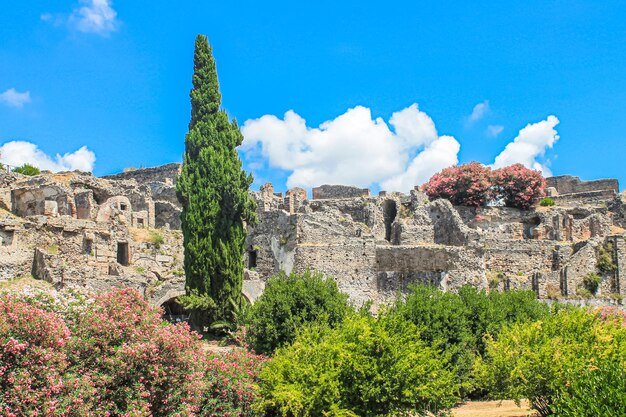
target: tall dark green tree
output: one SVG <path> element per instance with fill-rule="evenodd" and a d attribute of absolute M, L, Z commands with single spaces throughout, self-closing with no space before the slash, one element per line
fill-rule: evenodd
<path fill-rule="evenodd" d="M 181 175 L 177 182 L 177 194 L 183 208 L 181 218 L 184 239 L 185 269 L 187 294 L 181 301 L 190 309 L 192 325 L 198 329 L 217 320 L 230 320 L 241 303 L 245 225 L 256 221 L 254 201 L 249 197 L 248 190 L 253 178 L 244 171 L 236 149 L 242 142 L 243 137 L 235 120 L 231 123 L 226 112 L 220 108 L 221 102 L 216 65 L 206 36 L 198 35 L 195 45 L 193 87 L 190 93 L 192 108 Z"/>

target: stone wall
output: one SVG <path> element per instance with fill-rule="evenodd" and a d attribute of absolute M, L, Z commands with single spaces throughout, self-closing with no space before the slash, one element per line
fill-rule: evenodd
<path fill-rule="evenodd" d="M 363 189 L 355 187 L 342 185 L 324 185 L 317 187 L 313 188 L 312 193 L 314 200 L 330 199 L 351 198 L 360 197 L 365 196 L 366 197 L 370 195 L 369 189 Z"/>

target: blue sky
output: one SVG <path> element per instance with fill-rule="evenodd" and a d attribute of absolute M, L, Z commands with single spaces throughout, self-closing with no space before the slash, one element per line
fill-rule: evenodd
<path fill-rule="evenodd" d="M 126 167 L 150 166 L 181 160 L 190 109 L 189 98 L 194 39 L 199 32 L 208 36 L 216 58 L 225 109 L 245 127 L 246 145 L 241 152 L 246 167 L 254 172 L 257 184 L 271 180 L 279 191 L 296 184 L 307 187 L 324 182 L 349 183 L 368 187 L 405 189 L 446 165 L 476 160 L 486 164 L 520 162 L 552 173 L 577 175 L 585 179 L 616 177 L 626 185 L 626 171 L 621 167 L 626 148 L 626 1 L 529 1 L 471 2 L 461 1 L 317 2 L 306 5 L 291 2 L 159 1 L 146 2 L 96 1 L 24 1 L 4 3 L 0 19 L 0 142 L 3 160 L 22 161 L 28 157 L 53 169 L 91 167 L 96 175 L 118 172 Z"/>

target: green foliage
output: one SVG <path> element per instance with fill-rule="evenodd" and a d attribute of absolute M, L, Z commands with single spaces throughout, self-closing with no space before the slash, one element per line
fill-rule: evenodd
<path fill-rule="evenodd" d="M 28 164 L 25 164 L 20 167 L 13 168 L 13 172 L 18 173 L 25 175 L 31 176 L 38 175 L 41 173 L 40 169 L 32 165 Z"/>
<path fill-rule="evenodd" d="M 531 406 L 543 416 L 553 415 L 553 403 L 565 408 L 563 400 L 572 397 L 585 384 L 595 384 L 594 379 L 572 385 L 574 381 L 584 379 L 588 372 L 599 366 L 598 358 L 603 358 L 620 363 L 622 367 L 626 356 L 626 330 L 618 320 L 600 320 L 597 314 L 578 308 L 567 308 L 555 312 L 544 319 L 530 323 L 518 323 L 502 330 L 497 340 L 488 336 L 485 359 L 477 366 L 481 381 L 497 399 L 529 399 Z M 613 370 L 609 367 L 606 374 L 596 374 L 596 378 L 611 380 Z M 592 401 L 602 402 L 602 395 Z M 618 389 L 619 385 L 612 385 L 611 390 Z M 558 415 L 582 415 L 575 414 L 556 414 Z M 611 415 L 602 413 L 594 415 Z"/>
<path fill-rule="evenodd" d="M 624 361 L 604 358 L 591 361 L 589 365 L 583 369 L 581 375 L 571 375 L 567 378 L 571 383 L 568 389 L 558 393 L 551 408 L 553 415 L 563 417 L 594 417 L 598 416 L 609 417 L 623 417 L 626 409 L 626 369 Z"/>
<path fill-rule="evenodd" d="M 588 290 L 591 294 L 596 294 L 597 291 L 602 279 L 598 274 L 592 272 L 592 273 L 587 274 L 583 279 L 583 284 L 584 288 Z"/>
<path fill-rule="evenodd" d="M 156 230 L 151 230 L 149 231 L 150 243 L 151 243 L 158 249 L 164 242 L 164 238 L 162 234 Z"/>
<path fill-rule="evenodd" d="M 293 273 L 288 276 L 282 273 L 269 279 L 262 295 L 256 300 L 251 309 L 247 339 L 251 347 L 258 353 L 266 353 L 270 354 L 277 348 L 291 343 L 295 338 L 297 332 L 304 324 L 319 321 L 324 321 L 332 327 L 340 323 L 350 310 L 347 300 L 347 296 L 339 291 L 334 279 L 326 278 L 321 274 L 308 271 L 302 274 Z"/>
<path fill-rule="evenodd" d="M 136 268 L 135 266 L 135 271 L 140 274 L 146 273 L 144 272 L 146 271 L 144 267 L 138 266 Z"/>
<path fill-rule="evenodd" d="M 511 323 L 528 322 L 545 317 L 549 311 L 546 305 L 536 300 L 535 293 L 528 291 L 517 291 L 501 292 L 493 291 L 488 294 L 471 286 L 465 286 L 460 289 L 458 294 L 443 292 L 433 287 L 415 286 L 405 300 L 397 303 L 395 308 L 396 312 L 422 329 L 421 336 L 426 342 L 438 344 L 443 352 L 451 355 L 452 362 L 455 366 L 459 380 L 463 385 L 463 395 L 482 395 L 482 388 L 474 381 L 473 368 L 476 358 L 483 355 L 485 350 L 484 339 L 485 335 L 497 336 L 502 328 Z"/>
<path fill-rule="evenodd" d="M 607 244 L 601 247 L 598 254 L 596 268 L 603 274 L 611 274 L 617 270 L 617 266 L 613 260 L 613 252 L 614 250 L 612 241 L 607 243 Z"/>
<path fill-rule="evenodd" d="M 499 284 L 505 280 L 505 276 L 503 272 L 499 271 L 497 272 L 493 272 L 489 274 L 488 280 L 488 284 L 490 289 L 494 289 L 498 287 Z"/>
<path fill-rule="evenodd" d="M 214 302 L 190 303 L 198 306 L 211 304 L 212 309 L 204 310 L 199 308 L 192 310 L 192 324 L 198 329 L 216 320 L 229 320 L 232 315 L 232 300 L 238 306 L 241 302 L 241 295 L 243 275 L 243 262 L 242 258 L 245 235 L 244 222 L 250 224 L 256 221 L 254 201 L 248 196 L 248 190 L 253 178 L 244 172 L 236 148 L 242 143 L 243 137 L 235 120 L 231 123 L 226 112 L 220 109 L 221 99 L 215 63 L 207 38 L 200 35 L 196 39 L 194 62 L 193 87 L 190 94 L 192 107 L 189 131 L 186 137 L 182 171 L 177 181 L 177 194 L 182 206 L 181 223 L 184 240 L 186 286 L 190 295 L 194 294 L 201 298 L 210 297 Z"/>
<path fill-rule="evenodd" d="M 546 198 L 541 199 L 539 203 L 540 206 L 548 207 L 555 206 L 556 203 L 555 203 L 554 199 L 553 199 L 549 197 L 544 197 Z"/>
<path fill-rule="evenodd" d="M 419 329 L 408 321 L 383 313 L 377 319 L 364 315 L 351 315 L 335 328 L 320 324 L 305 327 L 292 345 L 279 349 L 272 360 L 261 373 L 261 394 L 263 398 L 256 408 L 270 416 L 310 417 L 327 416 L 359 417 L 402 415 L 423 415 L 427 412 L 438 413 L 451 407 L 459 400 L 459 385 L 445 355 L 440 355 L 436 347 L 432 347 L 421 338 Z"/>

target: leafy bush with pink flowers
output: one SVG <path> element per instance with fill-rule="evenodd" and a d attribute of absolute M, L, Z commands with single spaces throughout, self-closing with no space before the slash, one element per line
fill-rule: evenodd
<path fill-rule="evenodd" d="M 541 173 L 535 170 L 529 169 L 518 163 L 510 166 L 499 169 L 493 171 L 492 178 L 495 194 L 497 198 L 502 200 L 505 206 L 523 209 L 528 209 L 533 205 L 541 198 L 545 196 L 546 182 Z"/>
<path fill-rule="evenodd" d="M 197 333 L 191 332 L 186 324 L 174 325 L 162 322 L 159 309 L 151 307 L 136 290 L 124 289 L 98 295 L 90 302 L 83 302 L 79 309 L 75 304 L 71 309 L 47 308 L 40 301 L 46 297 L 22 297 L 0 293 L 0 408 L 2 415 L 13 416 L 31 415 L 48 416 L 252 416 L 251 406 L 256 397 L 257 376 L 265 359 L 242 351 L 220 356 L 207 354 Z"/>
<path fill-rule="evenodd" d="M 512 165 L 501 169 L 493 170 L 477 162 L 473 162 L 466 164 L 447 168 L 431 177 L 422 188 L 431 200 L 442 198 L 448 199 L 454 205 L 459 205 L 475 207 L 485 206 L 489 201 L 500 202 L 508 207 L 527 209 L 545 195 L 546 182 L 540 172 L 526 168 L 521 164 Z"/>
<path fill-rule="evenodd" d="M 474 206 L 472 207 L 484 206 L 491 196 L 491 170 L 478 162 L 471 162 L 471 163 L 447 168 L 432 176 L 429 180 L 423 187 L 423 191 L 428 195 L 431 200 L 442 198 L 447 199 L 454 205 Z"/>

